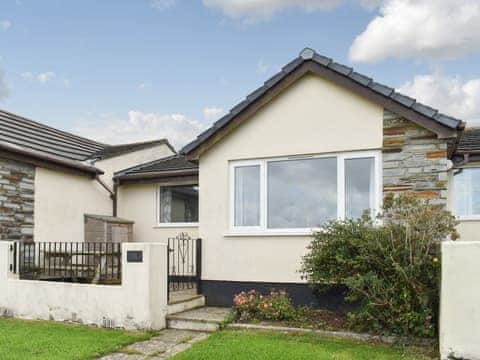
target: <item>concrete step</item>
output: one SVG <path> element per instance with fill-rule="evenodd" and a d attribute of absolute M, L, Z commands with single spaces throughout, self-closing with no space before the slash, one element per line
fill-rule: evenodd
<path fill-rule="evenodd" d="M 180 313 L 172 314 L 167 316 L 167 327 L 171 329 L 190 330 L 208 332 L 213 332 L 219 329 L 226 316 L 230 312 L 230 308 L 210 307 L 202 307 L 196 309 L 185 311 Z"/>
<path fill-rule="evenodd" d="M 183 312 L 197 308 L 205 306 L 205 297 L 202 295 L 191 295 L 190 297 L 172 301 L 169 302 L 167 309 L 167 315 L 169 315 Z"/>

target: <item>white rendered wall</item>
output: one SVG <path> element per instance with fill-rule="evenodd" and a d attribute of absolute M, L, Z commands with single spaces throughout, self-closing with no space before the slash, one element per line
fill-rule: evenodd
<path fill-rule="evenodd" d="M 173 155 L 174 153 L 170 147 L 165 144 L 161 144 L 159 145 L 123 154 L 95 162 L 95 166 L 105 172 L 100 178 L 111 188 L 113 188 L 113 176 L 115 172 L 134 166 Z"/>
<path fill-rule="evenodd" d="M 158 225 L 157 208 L 157 184 L 128 184 L 126 185 L 121 185 L 118 190 L 118 216 L 124 218 L 134 221 L 134 241 L 143 242 L 167 242 L 168 237 L 174 237 L 183 232 L 188 233 L 191 238 L 198 238 L 198 226 L 187 227 Z"/>
<path fill-rule="evenodd" d="M 450 241 L 442 243 L 442 273 L 441 296 L 440 325 L 440 350 L 442 359 L 446 359 L 450 356 L 460 359 L 480 360 L 480 241 L 465 241 L 454 242 Z"/>
<path fill-rule="evenodd" d="M 34 198 L 34 241 L 47 242 L 84 242 L 84 214 L 112 215 L 113 207 L 110 195 L 102 186 L 91 177 L 82 175 L 76 175 L 65 172 L 36 167 L 35 171 Z"/>
<path fill-rule="evenodd" d="M 104 318 L 114 321 L 114 326 L 129 329 L 161 329 L 166 326 L 167 300 L 166 248 L 165 244 L 158 244 L 126 243 L 122 244 L 122 285 L 99 285 L 23 280 L 17 279 L 15 275 L 9 272 L 9 266 L 12 256 L 9 250 L 10 242 L 0 242 L 0 312 L 7 312 L 18 318 L 63 321 L 71 321 L 102 326 Z M 126 254 L 128 250 L 143 250 L 143 263 L 126 263 Z"/>
<path fill-rule="evenodd" d="M 307 236 L 229 236 L 229 161 L 267 157 L 378 149 L 382 148 L 383 130 L 383 108 L 372 103 L 359 96 L 317 76 L 309 75 L 300 80 L 250 119 L 240 126 L 200 157 L 199 166 L 199 235 L 203 240 L 203 279 L 214 280 L 280 282 L 302 282 L 299 271 L 301 257 L 312 239 Z"/>

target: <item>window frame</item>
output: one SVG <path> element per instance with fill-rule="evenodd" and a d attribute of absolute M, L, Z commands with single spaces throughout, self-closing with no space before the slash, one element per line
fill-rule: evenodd
<path fill-rule="evenodd" d="M 165 184 L 157 184 L 155 192 L 155 219 L 156 219 L 155 223 L 155 227 L 160 228 L 176 228 L 183 227 L 181 228 L 198 227 L 199 225 L 199 221 L 195 222 L 174 222 L 164 223 L 160 222 L 160 213 L 161 203 L 160 205 L 161 200 L 160 191 L 162 187 L 188 186 L 195 186 L 199 187 L 199 185 L 193 183 L 185 184 L 183 183 L 178 185 L 174 184 L 167 185 Z M 200 206 L 199 201 L 197 206 Z"/>
<path fill-rule="evenodd" d="M 350 159 L 373 158 L 374 162 L 373 208 L 371 214 L 376 214 L 381 208 L 382 197 L 381 154 L 381 150 L 370 150 L 366 151 L 360 151 L 329 153 L 308 155 L 302 155 L 274 157 L 246 160 L 235 160 L 229 162 L 229 231 L 228 235 L 309 235 L 316 231 L 321 231 L 322 227 L 316 228 L 267 228 L 268 220 L 268 162 L 285 161 L 304 160 L 320 158 L 336 158 L 337 164 L 337 219 L 345 219 L 345 214 L 346 202 L 345 195 L 345 160 Z M 253 166 L 260 165 L 260 226 L 235 226 L 235 168 L 245 166 Z"/>

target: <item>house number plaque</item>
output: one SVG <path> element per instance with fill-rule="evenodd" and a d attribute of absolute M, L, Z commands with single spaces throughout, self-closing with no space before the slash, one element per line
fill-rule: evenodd
<path fill-rule="evenodd" d="M 127 251 L 127 262 L 130 263 L 142 263 L 143 261 L 143 251 Z"/>

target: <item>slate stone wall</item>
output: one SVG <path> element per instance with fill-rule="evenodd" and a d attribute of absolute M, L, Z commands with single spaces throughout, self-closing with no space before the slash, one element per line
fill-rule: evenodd
<path fill-rule="evenodd" d="M 384 194 L 412 191 L 421 198 L 428 199 L 433 203 L 446 205 L 447 199 L 447 168 L 448 164 L 447 153 L 448 140 L 437 138 L 435 134 L 385 109 L 384 115 L 383 136 L 383 180 Z"/>
<path fill-rule="evenodd" d="M 35 170 L 34 166 L 15 161 L 0 158 L 0 240 L 7 240 L 11 241 L 16 240 L 33 241 L 34 211 L 34 182 Z"/>

